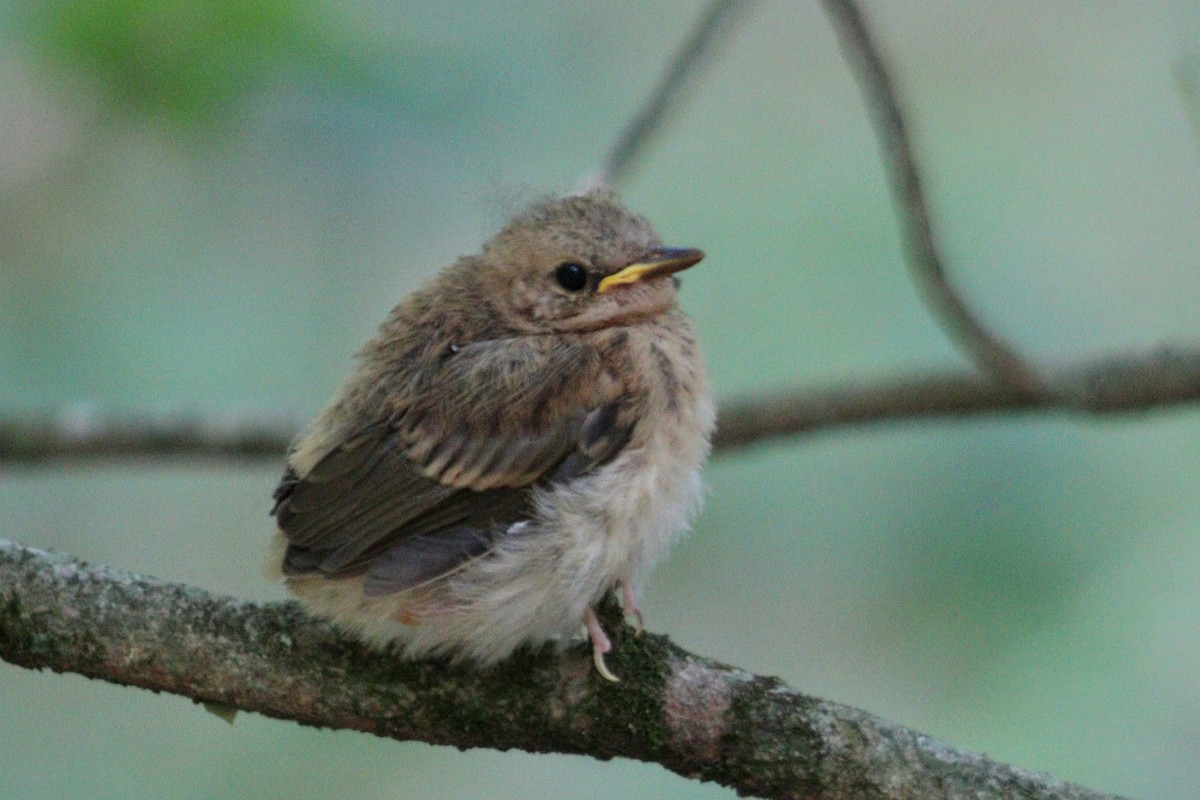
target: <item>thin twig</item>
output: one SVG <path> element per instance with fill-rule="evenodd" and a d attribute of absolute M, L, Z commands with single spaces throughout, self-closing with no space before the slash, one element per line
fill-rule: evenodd
<path fill-rule="evenodd" d="M 718 455 L 748 444 L 830 430 L 838 427 L 1024 411 L 1105 414 L 1155 410 L 1200 401 L 1200 348 L 1162 348 L 1149 353 L 1114 356 L 1044 371 L 1044 389 L 1032 392 L 998 384 L 975 373 L 956 371 L 918 374 L 823 389 L 789 390 L 722 404 L 714 446 Z M 88 459 L 175 457 L 280 460 L 299 427 L 297 421 L 230 415 L 214 422 L 197 415 L 155 419 L 105 417 L 99 413 L 82 419 L 77 413 L 67 420 L 50 417 L 11 417 L 0 420 L 0 463 L 36 464 Z"/>
<path fill-rule="evenodd" d="M 713 0 L 686 41 L 672 59 L 655 90 L 622 132 L 601 166 L 582 181 L 583 190 L 604 186 L 617 186 L 624 180 L 633 165 L 670 113 L 676 108 L 689 82 L 693 80 L 735 18 L 737 12 L 744 11 L 749 5 L 748 0 Z"/>
<path fill-rule="evenodd" d="M 1186 112 L 1193 128 L 1197 141 L 1200 142 L 1200 59 L 1194 58 L 1188 61 L 1181 61 L 1175 65 L 1174 72 L 1177 87 Z"/>
<path fill-rule="evenodd" d="M 609 664 L 624 677 L 619 685 L 598 679 L 581 647 L 564 655 L 524 654 L 486 672 L 434 662 L 408 663 L 342 638 L 328 624 L 306 617 L 295 603 L 254 604 L 0 541 L 0 658 L 23 667 L 76 673 L 116 683 L 178 694 L 207 703 L 325 727 L 359 730 L 386 737 L 457 746 L 584 754 L 603 759 L 619 756 L 657 763 L 689 778 L 715 781 L 747 795 L 818 800 L 912 798 L 1003 798 L 1099 800 L 1102 796 L 1044 775 L 1009 767 L 842 705 L 802 695 L 773 678 L 760 677 L 692 655 L 658 635 L 635 636 L 613 602 L 606 610 L 606 625 L 617 635 Z"/>
<path fill-rule="evenodd" d="M 881 53 L 871 36 L 861 13 L 853 0 L 822 0 L 835 28 L 845 56 L 852 66 L 875 124 L 905 241 L 910 270 L 927 303 L 955 341 L 982 371 L 1010 386 L 1029 391 L 1040 385 L 1036 372 L 1019 357 L 1013 348 L 985 326 L 951 284 L 942 261 L 922 189 L 920 176 L 904 117 Z"/>

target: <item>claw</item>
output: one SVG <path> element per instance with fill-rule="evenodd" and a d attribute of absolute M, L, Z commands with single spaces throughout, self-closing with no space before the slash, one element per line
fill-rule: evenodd
<path fill-rule="evenodd" d="M 608 668 L 603 655 L 612 650 L 612 644 L 592 609 L 588 609 L 585 613 L 584 620 L 592 646 L 594 664 L 597 672 L 605 679 L 615 683 L 621 680 Z"/>
<path fill-rule="evenodd" d="M 611 682 L 616 683 L 620 683 L 620 678 L 615 675 L 607 666 L 602 652 L 594 650 L 593 655 L 594 665 L 597 671 L 602 677 Z"/>

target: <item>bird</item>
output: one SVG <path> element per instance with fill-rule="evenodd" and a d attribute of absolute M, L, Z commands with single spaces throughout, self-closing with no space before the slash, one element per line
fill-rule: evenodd
<path fill-rule="evenodd" d="M 303 606 L 368 644 L 411 658 L 446 657 L 488 668 L 523 646 L 566 646 L 586 633 L 596 671 L 607 680 L 619 680 L 604 661 L 613 646 L 594 609 L 610 591 L 619 594 L 624 615 L 643 631 L 639 599 L 649 573 L 688 528 L 703 502 L 702 466 L 709 453 L 716 412 L 695 330 L 677 303 L 680 273 L 705 257 L 698 249 L 665 247 L 650 223 L 605 189 L 543 198 L 518 213 L 475 254 L 460 258 L 397 304 L 358 355 L 356 367 L 329 404 L 293 443 L 275 496 L 272 568 Z"/>

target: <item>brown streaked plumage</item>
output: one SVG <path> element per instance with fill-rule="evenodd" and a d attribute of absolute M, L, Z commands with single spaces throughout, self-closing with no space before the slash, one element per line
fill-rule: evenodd
<path fill-rule="evenodd" d="M 277 563 L 288 586 L 307 606 L 374 644 L 398 643 L 409 657 L 440 653 L 492 664 L 523 644 L 566 641 L 586 625 L 599 672 L 612 679 L 602 656 L 611 647 L 591 608 L 611 589 L 620 587 L 626 611 L 640 620 L 636 600 L 646 575 L 690 522 L 701 501 L 700 467 L 708 452 L 715 413 L 691 324 L 676 306 L 677 273 L 703 258 L 699 251 L 664 248 L 650 225 L 603 192 L 540 202 L 516 217 L 476 255 L 462 258 L 398 305 L 361 352 L 357 369 L 289 453 L 287 470 L 276 493 Z"/>

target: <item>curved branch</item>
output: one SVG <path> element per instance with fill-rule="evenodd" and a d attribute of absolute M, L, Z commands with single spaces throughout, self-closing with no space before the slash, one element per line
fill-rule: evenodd
<path fill-rule="evenodd" d="M 341 638 L 328 624 L 306 617 L 295 603 L 255 604 L 0 541 L 0 657 L 23 667 L 74 672 L 111 682 L 179 694 L 201 701 L 325 727 L 353 729 L 391 738 L 457 746 L 584 754 L 603 759 L 619 756 L 658 763 L 686 777 L 719 782 L 742 793 L 774 798 L 1048 798 L 1098 800 L 1101 796 L 1043 775 L 1005 766 L 848 707 L 800 694 L 771 678 L 757 676 L 689 654 L 659 635 L 633 636 L 612 604 L 606 621 L 618 634 L 611 664 L 626 680 L 613 685 L 594 676 L 589 657 L 577 649 L 562 657 L 525 653 L 485 673 L 437 662 L 407 663 Z"/>
<path fill-rule="evenodd" d="M 902 111 L 883 58 L 854 0 L 822 0 L 835 27 L 844 53 L 853 68 L 868 107 L 874 119 L 907 249 L 910 270 L 927 303 L 951 335 L 978 367 L 995 378 L 1020 390 L 1031 391 L 1039 386 L 1039 378 L 1032 368 L 1026 365 L 1012 347 L 985 326 L 951 284 L 941 258 L 921 186 L 921 180 Z"/>
<path fill-rule="evenodd" d="M 673 57 L 655 90 L 622 131 L 600 167 L 581 181 L 584 190 L 606 185 L 615 186 L 626 177 L 635 161 L 671 112 L 675 109 L 686 87 L 721 40 L 721 36 L 733 22 L 735 12 L 743 11 L 749 4 L 743 0 L 713 0 L 686 41 Z"/>
<path fill-rule="evenodd" d="M 791 390 L 724 403 L 720 410 L 714 446 L 717 455 L 748 444 L 849 426 L 1022 411 L 1110 414 L 1152 410 L 1200 401 L 1200 349 L 1164 348 L 1150 353 L 1113 356 L 1044 372 L 1044 388 L 1032 391 L 997 384 L 972 372 L 942 372 L 913 375 L 816 390 Z M 0 419 L 0 461 L 29 464 L 74 459 L 182 456 L 233 459 L 280 459 L 300 426 L 293 422 L 227 415 L 215 423 L 198 416 L 154 420 L 98 417 L 66 421 L 48 417 Z"/>

